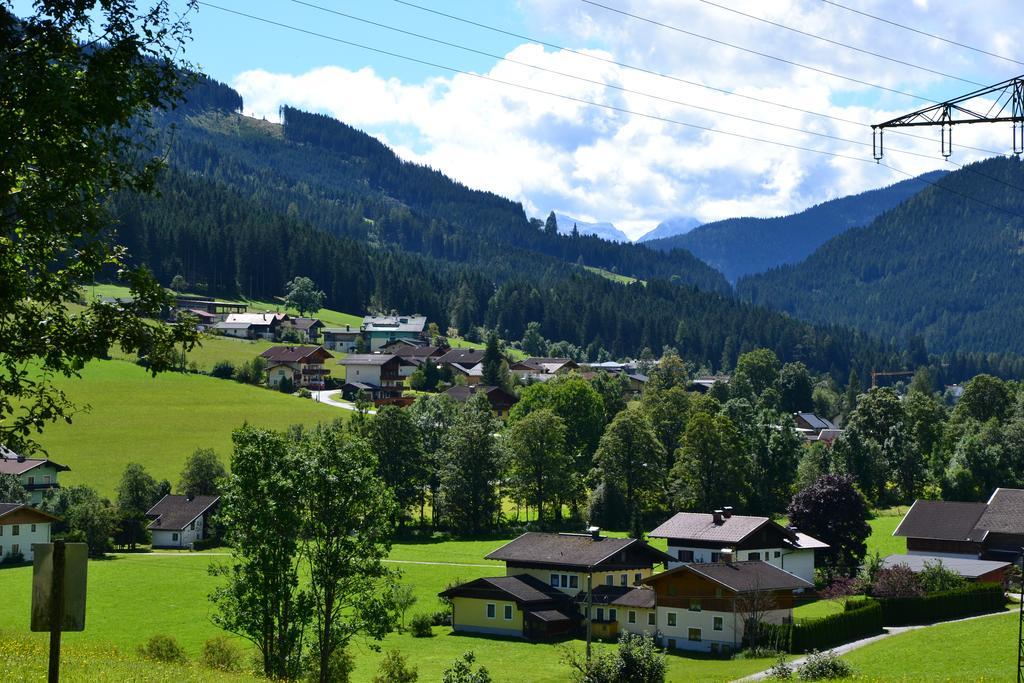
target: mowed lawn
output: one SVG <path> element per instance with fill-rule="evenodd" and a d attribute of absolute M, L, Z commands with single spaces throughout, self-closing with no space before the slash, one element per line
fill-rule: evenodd
<path fill-rule="evenodd" d="M 897 634 L 849 653 L 843 657 L 854 666 L 858 678 L 864 680 L 897 681 L 1016 681 L 1018 622 L 1017 612 L 1007 614 L 938 625 Z"/>
<path fill-rule="evenodd" d="M 867 541 L 868 557 L 877 552 L 883 558 L 892 554 L 906 553 L 906 539 L 891 535 L 899 524 L 909 507 L 900 507 L 886 510 L 876 511 L 876 518 L 869 520 L 872 532 Z"/>
<path fill-rule="evenodd" d="M 349 418 L 348 411 L 266 389 L 200 375 L 165 373 L 153 377 L 142 368 L 126 361 L 95 361 L 86 367 L 81 378 L 60 378 L 56 382 L 75 404 L 90 408 L 75 415 L 71 424 L 57 423 L 48 426 L 38 440 L 53 460 L 71 466 L 71 471 L 60 474 L 63 485 L 84 483 L 97 488 L 102 495 L 112 496 L 126 462 L 140 462 L 157 479 L 166 478 L 176 484 L 185 459 L 198 447 L 214 448 L 226 463 L 231 451 L 231 432 L 244 423 L 280 430 L 294 424 L 311 424 Z"/>

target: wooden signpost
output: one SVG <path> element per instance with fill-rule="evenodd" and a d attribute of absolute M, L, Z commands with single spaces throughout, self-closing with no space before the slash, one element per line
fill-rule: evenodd
<path fill-rule="evenodd" d="M 33 544 L 34 559 L 31 622 L 31 631 L 50 632 L 48 682 L 55 683 L 59 682 L 61 633 L 65 631 L 83 631 L 85 626 L 85 604 L 87 581 L 87 545 L 83 543 L 66 543 L 61 540 L 51 543 Z"/>

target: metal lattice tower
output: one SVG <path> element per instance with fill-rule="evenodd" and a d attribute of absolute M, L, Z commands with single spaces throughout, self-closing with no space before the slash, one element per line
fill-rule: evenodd
<path fill-rule="evenodd" d="M 952 126 L 963 124 L 1008 122 L 1012 124 L 1012 149 L 1014 154 L 1019 155 L 1024 151 L 1024 75 L 975 91 L 954 99 L 933 105 L 885 122 L 872 125 L 874 160 L 879 161 L 883 155 L 883 136 L 885 128 L 932 126 L 941 126 L 941 154 L 948 159 L 952 152 Z M 995 101 L 983 113 L 967 107 L 970 101 L 987 95 L 996 95 Z"/>

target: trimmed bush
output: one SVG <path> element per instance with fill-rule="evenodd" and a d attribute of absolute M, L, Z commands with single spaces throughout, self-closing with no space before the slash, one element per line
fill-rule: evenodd
<path fill-rule="evenodd" d="M 197 540 L 192 543 L 192 549 L 195 551 L 200 551 L 221 546 L 220 545 L 220 539 L 213 537 L 206 538 Z"/>
<path fill-rule="evenodd" d="M 410 631 L 413 637 L 419 638 L 428 637 L 432 637 L 433 616 L 425 613 L 414 616 L 410 622 Z"/>
<path fill-rule="evenodd" d="M 187 656 L 185 651 L 173 636 L 163 635 L 154 635 L 143 645 L 139 647 L 139 652 L 142 657 L 156 661 L 166 663 L 187 663 Z"/>
<path fill-rule="evenodd" d="M 969 584 L 963 588 L 931 594 L 918 598 L 880 598 L 876 599 L 881 608 L 883 624 L 887 626 L 897 626 L 928 623 L 1001 610 L 1005 607 L 1006 601 L 1002 586 L 998 584 Z"/>
<path fill-rule="evenodd" d="M 798 653 L 825 649 L 881 633 L 883 624 L 881 607 L 873 599 L 851 599 L 846 602 L 846 611 L 795 624 L 760 624 L 758 640 L 758 648 L 768 648 L 783 652 Z"/>
<path fill-rule="evenodd" d="M 821 680 L 830 680 L 850 677 L 853 673 L 852 667 L 833 651 L 819 652 L 815 650 L 807 658 L 805 662 L 797 671 L 797 679 L 802 680 L 812 681 Z"/>
<path fill-rule="evenodd" d="M 224 379 L 230 379 L 234 376 L 236 368 L 230 361 L 224 360 L 215 364 L 211 370 L 210 375 L 217 378 Z"/>
<path fill-rule="evenodd" d="M 200 658 L 200 663 L 207 668 L 228 672 L 236 672 L 242 669 L 242 652 L 235 643 L 225 636 L 218 636 L 205 641 Z"/>

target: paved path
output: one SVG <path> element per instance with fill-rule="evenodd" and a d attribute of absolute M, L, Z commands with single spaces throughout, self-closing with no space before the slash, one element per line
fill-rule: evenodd
<path fill-rule="evenodd" d="M 149 552 L 147 553 L 110 553 L 117 556 L 134 558 L 139 557 L 204 557 L 231 556 L 231 553 L 221 552 Z M 468 568 L 485 568 L 497 570 L 501 568 L 500 564 L 478 564 L 447 562 L 386 559 L 382 561 L 388 563 L 417 565 L 463 567 Z"/>
<path fill-rule="evenodd" d="M 898 634 L 939 625 L 992 617 L 1009 614 L 1007 611 L 974 616 L 931 624 L 896 627 L 888 627 L 884 633 L 874 636 L 831 648 L 831 651 L 841 655 Z M 768 679 L 768 669 L 737 680 L 737 683 L 748 681 L 755 681 Z M 786 662 L 794 670 L 805 662 L 806 656 Z"/>
<path fill-rule="evenodd" d="M 357 411 L 356 405 L 340 399 L 341 390 L 326 390 L 324 391 L 315 391 L 311 392 L 313 400 L 328 405 L 351 411 Z M 370 409 L 365 412 L 372 415 L 376 414 L 375 410 Z"/>

